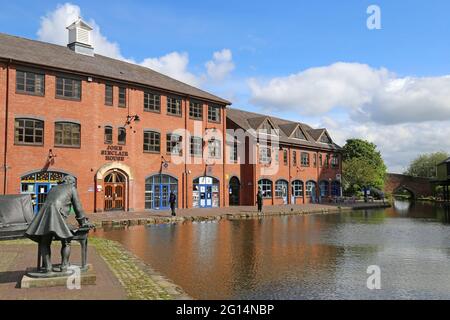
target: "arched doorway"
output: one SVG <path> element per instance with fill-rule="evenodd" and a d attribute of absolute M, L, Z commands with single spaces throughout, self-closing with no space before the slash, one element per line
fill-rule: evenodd
<path fill-rule="evenodd" d="M 319 202 L 320 202 L 325 199 L 329 196 L 329 182 L 325 180 L 323 180 L 319 182 L 319 195 L 320 197 Z"/>
<path fill-rule="evenodd" d="M 229 184 L 229 205 L 232 206 L 236 206 L 240 205 L 240 182 L 238 178 L 234 176 L 230 179 Z"/>
<path fill-rule="evenodd" d="M 311 203 L 316 203 L 317 194 L 316 193 L 316 182 L 311 180 L 306 182 L 306 197 L 309 198 Z"/>
<path fill-rule="evenodd" d="M 178 179 L 168 175 L 162 174 L 157 174 L 147 178 L 145 181 L 145 209 L 165 210 L 170 208 L 169 198 L 172 191 L 175 195 L 177 200 L 176 207 L 178 206 Z"/>
<path fill-rule="evenodd" d="M 219 207 L 220 203 L 219 184 L 219 180 L 213 177 L 203 176 L 193 180 L 193 208 L 204 208 Z"/>
<path fill-rule="evenodd" d="M 292 195 L 293 199 L 292 203 L 295 204 L 297 204 L 302 203 L 304 195 L 303 193 L 304 185 L 303 181 L 299 180 L 296 180 L 292 182 Z"/>
<path fill-rule="evenodd" d="M 45 201 L 48 193 L 52 187 L 57 185 L 64 177 L 69 174 L 57 171 L 39 171 L 27 174 L 21 177 L 21 193 L 31 195 L 34 213 L 38 213 L 39 209 L 41 208 Z"/>
<path fill-rule="evenodd" d="M 124 174 L 117 170 L 113 170 L 106 175 L 104 179 L 104 196 L 105 194 L 104 209 L 106 211 L 121 211 L 125 210 L 126 206 L 126 194 L 127 180 Z"/>
<path fill-rule="evenodd" d="M 333 181 L 331 185 L 331 196 L 336 197 L 341 197 L 341 183 L 338 181 Z"/>
<path fill-rule="evenodd" d="M 275 186 L 275 197 L 284 199 L 283 200 L 283 204 L 287 204 L 288 192 L 288 182 L 285 180 L 277 180 Z"/>

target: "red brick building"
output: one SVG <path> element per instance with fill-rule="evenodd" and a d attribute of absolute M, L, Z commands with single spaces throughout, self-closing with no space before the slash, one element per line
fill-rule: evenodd
<path fill-rule="evenodd" d="M 261 177 L 257 173 L 261 164 L 227 164 L 230 155 L 226 150 L 226 126 L 236 127 L 240 125 L 231 112 L 231 117 L 227 120 L 228 101 L 146 68 L 94 54 L 89 39 L 90 27 L 80 20 L 68 28 L 70 44 L 66 47 L 0 34 L 0 158 L 2 162 L 0 173 L 0 194 L 30 193 L 35 203 L 35 211 L 43 203 L 49 190 L 66 174 L 76 177 L 81 200 L 86 211 L 124 210 L 126 211 L 169 208 L 168 198 L 171 191 L 177 194 L 178 208 L 227 206 L 231 204 L 254 204 L 255 185 Z M 341 168 L 327 169 L 311 165 L 300 170 L 293 166 L 289 157 L 287 166 L 280 165 L 279 177 L 271 178 L 275 189 L 278 179 L 285 179 L 289 185 L 298 178 L 304 181 L 334 181 Z M 303 150 L 312 155 L 333 155 L 339 150 L 331 141 L 319 142 L 325 136 L 330 139 L 326 131 L 315 131 L 303 125 L 307 142 L 293 143 L 289 137 L 280 142 L 289 153 Z M 282 203 L 273 190 L 274 197 L 266 203 Z M 272 118 L 267 118 L 277 127 L 281 124 Z M 236 183 L 242 187 L 236 196 Z M 307 201 L 307 197 L 300 200 L 297 196 L 296 203 Z"/>
<path fill-rule="evenodd" d="M 254 205 L 256 200 L 256 194 L 259 188 L 263 191 L 264 205 L 289 204 L 301 204 L 305 203 L 329 201 L 341 195 L 341 164 L 340 147 L 334 143 L 326 129 L 314 129 L 305 124 L 230 108 L 227 112 L 227 128 L 235 130 L 239 129 L 248 132 L 244 146 L 245 150 L 245 159 L 238 159 L 233 155 L 231 161 L 236 163 L 227 165 L 227 170 L 229 174 L 234 192 L 231 197 L 232 202 L 244 205 Z M 235 148 L 244 141 L 241 137 L 230 149 Z"/>

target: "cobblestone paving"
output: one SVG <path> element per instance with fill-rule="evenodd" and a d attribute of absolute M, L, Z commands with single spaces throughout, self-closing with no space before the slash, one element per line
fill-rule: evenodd
<path fill-rule="evenodd" d="M 154 271 L 131 253 L 125 250 L 119 243 L 105 239 L 95 238 L 91 238 L 90 243 L 94 245 L 98 252 L 108 265 L 127 292 L 128 298 L 134 300 L 159 300 L 182 299 L 191 299 L 182 290 L 159 274 Z"/>

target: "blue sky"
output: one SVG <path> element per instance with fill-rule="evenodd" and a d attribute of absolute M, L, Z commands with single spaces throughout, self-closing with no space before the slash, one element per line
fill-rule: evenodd
<path fill-rule="evenodd" d="M 161 58 L 171 53 L 187 54 L 188 61 L 184 72 L 196 79 L 194 84 L 234 101 L 233 106 L 249 110 L 265 112 L 306 122 L 316 126 L 327 126 L 338 143 L 344 143 L 346 138 L 356 136 L 371 140 L 379 146 L 391 171 L 401 172 L 418 153 L 450 149 L 450 144 L 430 143 L 428 139 L 418 141 L 417 136 L 425 130 L 427 135 L 440 128 L 444 139 L 447 135 L 449 114 L 446 97 L 446 75 L 450 75 L 450 2 L 445 0 L 425 1 L 412 0 L 382 1 L 235 1 L 70 1 L 72 5 L 79 7 L 83 18 L 96 24 L 109 42 L 118 44 L 122 57 L 142 64 L 146 58 L 154 59 L 149 66 L 157 68 Z M 0 15 L 0 32 L 36 39 L 43 18 L 54 12 L 64 1 L 17 1 L 2 1 Z M 213 60 L 213 54 L 224 49 L 233 55 L 227 61 L 229 68 L 224 77 L 213 81 L 207 74 L 205 63 Z M 382 30 L 369 30 L 366 26 L 367 6 L 377 4 L 381 10 Z M 277 89 L 292 93 L 303 90 L 311 84 L 309 91 L 293 96 L 292 101 L 270 97 L 270 92 Z M 400 85 L 403 89 L 394 95 L 379 94 Z M 314 86 L 329 78 L 334 78 L 332 85 Z M 316 108 L 313 102 L 324 97 L 330 97 Z M 346 62 L 344 66 L 332 67 L 337 62 Z M 428 108 L 435 117 L 422 112 Z M 52 35 L 40 39 L 52 41 Z M 347 80 L 341 80 L 339 74 L 344 74 Z M 396 141 L 389 138 L 399 133 Z M 420 148 L 411 148 L 418 143 L 422 144 Z M 393 147 L 400 142 L 405 147 Z M 305 72 L 313 69 L 314 76 Z M 292 82 L 291 75 L 298 76 Z M 270 83 L 278 78 L 279 83 Z"/>

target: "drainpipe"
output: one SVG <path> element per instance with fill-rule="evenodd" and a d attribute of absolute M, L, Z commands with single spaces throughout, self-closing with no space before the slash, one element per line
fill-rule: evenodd
<path fill-rule="evenodd" d="M 9 111 L 9 97 L 10 69 L 10 65 L 13 59 L 9 59 L 7 63 L 7 70 L 6 68 L 7 73 L 6 88 L 5 109 L 5 123 L 4 140 L 5 138 L 4 145 L 4 154 L 3 165 L 4 173 L 3 190 L 3 194 L 6 195 L 7 191 L 7 172 L 8 168 L 7 163 L 7 157 L 8 137 L 8 133 Z"/>
<path fill-rule="evenodd" d="M 226 196 L 227 194 L 229 198 L 229 191 L 227 187 L 227 184 L 225 176 L 226 172 L 225 168 L 226 164 L 226 146 L 226 118 L 226 114 L 225 110 L 226 106 L 221 110 L 222 114 L 222 120 L 223 128 L 222 132 L 223 136 L 222 143 L 221 148 L 222 146 L 223 166 L 222 164 L 223 172 L 222 178 L 223 182 L 223 207 L 226 207 Z"/>
<path fill-rule="evenodd" d="M 188 143 L 187 134 L 188 129 L 187 124 L 187 119 L 189 110 L 188 109 L 188 98 L 190 102 L 190 98 L 189 96 L 186 100 L 185 98 L 185 132 L 186 134 L 184 144 L 185 148 L 184 149 L 184 181 L 182 181 L 182 198 L 183 200 L 182 207 L 187 208 L 188 208 L 188 177 L 187 160 L 188 152 L 190 152 L 189 148 L 190 144 L 190 140 Z"/>
<path fill-rule="evenodd" d="M 291 204 L 295 204 L 296 200 L 296 198 L 294 197 L 292 181 L 291 170 L 290 150 L 290 149 L 289 145 L 287 148 L 287 150 L 288 156 L 287 154 L 288 170 L 289 183 L 288 198 L 289 196 L 288 203 Z M 284 150 L 286 149 L 283 149 L 283 159 L 284 157 Z M 292 199 L 294 199 L 294 202 L 292 202 Z M 284 163 L 284 158 L 283 161 Z"/>

